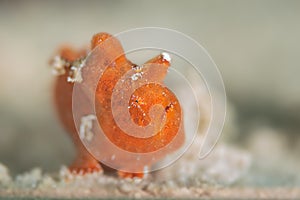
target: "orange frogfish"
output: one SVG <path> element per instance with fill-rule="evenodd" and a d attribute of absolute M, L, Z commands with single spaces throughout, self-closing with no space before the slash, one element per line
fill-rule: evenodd
<path fill-rule="evenodd" d="M 54 100 L 59 119 L 71 137 L 77 150 L 77 156 L 75 160 L 69 167 L 70 171 L 77 173 L 86 173 L 98 171 L 117 174 L 121 177 L 127 177 L 131 178 L 144 176 L 143 168 L 146 166 L 152 166 L 169 154 L 179 149 L 183 145 L 185 136 L 184 132 L 182 110 L 179 102 L 175 94 L 164 85 L 163 81 L 167 73 L 167 70 L 170 65 L 170 57 L 168 53 L 163 53 L 151 59 L 144 64 L 148 67 L 139 66 L 129 61 L 126 56 L 120 42 L 114 37 L 106 33 L 98 33 L 92 37 L 90 48 L 76 50 L 68 46 L 61 47 L 57 55 L 51 61 L 51 65 L 57 75 L 54 88 Z M 76 128 L 73 113 L 73 92 L 74 84 L 82 80 L 87 80 L 93 77 L 95 73 L 84 73 L 77 75 L 81 72 L 75 67 L 80 65 L 84 69 L 84 61 L 95 48 L 105 48 L 106 55 L 112 56 L 118 52 L 117 56 L 111 63 L 107 63 L 106 67 L 98 81 L 94 96 L 94 100 L 96 113 L 95 117 L 107 139 L 113 144 L 125 151 L 135 153 L 145 154 L 158 151 L 168 146 L 171 141 L 175 141 L 172 146 L 163 151 L 154 159 L 145 159 L 137 164 L 129 161 L 126 155 L 113 159 L 119 159 L 120 167 L 116 170 L 95 158 L 86 148 Z M 112 98 L 114 89 L 121 78 L 131 69 L 136 73 L 130 76 L 131 80 L 124 83 L 120 89 L 124 92 L 128 92 L 133 85 L 139 83 L 139 81 L 152 80 L 151 82 L 142 85 L 134 90 L 125 103 L 127 104 L 125 108 L 120 108 L 118 101 L 112 102 Z M 124 125 L 132 123 L 139 127 L 145 127 L 150 124 L 154 124 L 153 128 L 148 130 L 154 134 L 144 136 L 141 132 L 141 137 L 133 131 L 129 134 L 124 131 Z M 91 100 L 87 98 L 83 98 L 80 102 L 80 109 L 84 110 L 86 105 L 89 105 Z M 134 164 L 140 171 L 138 172 L 127 172 L 127 167 Z M 160 105 L 164 112 L 156 112 L 150 108 L 154 105 Z M 90 66 L 97 62 L 98 56 L 90 56 Z M 104 150 L 103 155 L 111 155 L 112 151 L 109 147 Z M 116 115 L 118 120 L 124 122 L 122 130 L 116 119 Z M 106 45 L 100 46 L 108 39 L 112 41 Z M 127 115 L 121 110 L 128 109 Z M 114 114 L 112 108 L 115 104 L 115 108 Z M 92 69 L 97 71 L 97 66 Z M 156 64 L 160 68 L 155 68 Z M 87 93 L 92 91 L 86 90 Z"/>

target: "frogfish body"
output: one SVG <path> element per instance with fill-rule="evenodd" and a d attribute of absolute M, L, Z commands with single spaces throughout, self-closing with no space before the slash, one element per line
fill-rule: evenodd
<path fill-rule="evenodd" d="M 117 39 L 106 33 L 99 33 L 93 36 L 90 49 L 76 50 L 67 46 L 62 47 L 52 61 L 52 66 L 58 75 L 55 81 L 54 94 L 54 100 L 58 116 L 64 127 L 71 137 L 77 150 L 77 156 L 73 164 L 68 168 L 75 173 L 87 173 L 97 171 L 113 172 L 114 170 L 97 160 L 85 147 L 75 125 L 73 114 L 73 92 L 74 84 L 81 79 L 87 80 L 93 77 L 95 73 L 83 73 L 81 78 L 77 66 L 84 68 L 84 60 L 95 48 L 105 48 L 107 55 L 113 55 L 118 52 L 117 56 L 105 69 L 98 81 L 95 93 L 95 101 L 96 119 L 109 141 L 121 149 L 128 152 L 144 154 L 158 151 L 164 148 L 168 149 L 157 156 L 155 160 L 150 158 L 134 164 L 141 171 L 138 173 L 127 172 L 126 168 L 133 164 L 126 155 L 113 159 L 119 159 L 120 167 L 117 174 L 121 177 L 144 177 L 143 168 L 146 166 L 152 166 L 168 154 L 180 148 L 184 142 L 184 134 L 182 110 L 179 102 L 174 93 L 162 84 L 170 64 L 170 58 L 168 54 L 164 53 L 153 58 L 145 63 L 145 67 L 134 64 L 127 59 L 120 43 Z M 125 99 L 126 108 L 124 108 L 123 96 L 115 96 L 116 101 L 111 100 L 116 88 L 126 73 L 131 70 L 134 70 L 134 74 L 130 76 L 131 80 L 125 82 L 119 87 L 122 93 L 133 90 L 129 97 L 129 101 Z M 117 121 L 121 121 L 125 127 L 132 123 L 136 126 L 141 127 L 145 127 L 150 126 L 149 130 L 142 133 L 133 133 L 129 134 L 120 127 Z M 83 96 L 80 100 L 80 109 L 85 110 L 89 105 L 91 100 Z M 112 155 L 112 150 L 108 147 L 103 154 Z M 101 44 L 108 39 L 112 41 L 108 45 L 101 47 Z M 160 111 L 155 111 L 153 105 L 160 105 Z M 97 56 L 91 58 L 93 62 L 97 63 Z M 134 89 L 142 81 L 147 82 Z M 123 111 L 128 108 L 129 114 Z M 154 133 L 146 136 L 146 132 Z M 168 146 L 172 140 L 172 145 Z"/>

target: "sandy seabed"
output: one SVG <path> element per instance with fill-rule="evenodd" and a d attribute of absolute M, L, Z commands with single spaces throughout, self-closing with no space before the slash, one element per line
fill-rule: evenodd
<path fill-rule="evenodd" d="M 0 198 L 27 198 L 31 199 L 48 198 L 62 199 L 79 198 L 95 198 L 99 199 L 104 198 L 141 198 L 139 199 L 148 198 L 186 198 L 209 199 L 299 199 L 300 195 L 300 188 L 242 188 L 222 187 L 224 188 L 216 187 L 205 187 L 201 188 L 193 187 L 170 188 L 163 186 L 156 186 L 156 190 L 149 190 L 149 188 L 137 189 L 127 184 L 122 185 L 124 186 L 116 187 L 111 186 L 111 189 L 103 188 L 70 188 L 60 188 L 25 190 L 15 190 L 9 189 L 4 191 L 0 191 Z"/>
<path fill-rule="evenodd" d="M 210 156 L 203 160 L 198 160 L 196 152 L 200 141 L 195 141 L 195 145 L 190 148 L 188 152 L 173 165 L 151 174 L 142 179 L 121 179 L 117 177 L 106 175 L 102 173 L 94 173 L 83 175 L 75 175 L 70 172 L 67 167 L 63 166 L 58 172 L 51 174 L 43 172 L 41 168 L 35 168 L 30 171 L 12 177 L 8 170 L 4 165 L 0 165 L 0 197 L 23 197 L 56 198 L 92 198 L 125 197 L 135 198 L 186 197 L 216 197 L 220 194 L 225 197 L 230 194 L 230 189 L 223 188 L 226 185 L 231 185 L 241 178 L 247 171 L 251 162 L 251 157 L 245 152 L 228 146 L 220 145 L 216 148 Z M 245 190 L 244 193 L 252 193 Z"/>
<path fill-rule="evenodd" d="M 93 173 L 84 175 L 72 174 L 65 165 L 57 172 L 52 174 L 45 172 L 40 168 L 35 168 L 27 172 L 15 176 L 11 176 L 8 168 L 0 164 L 0 198 L 6 199 L 11 197 L 13 199 L 18 198 L 39 199 L 52 198 L 59 199 L 82 198 L 143 198 L 187 198 L 210 199 L 300 199 L 300 188 L 284 187 L 266 187 L 242 186 L 238 184 L 239 180 L 246 176 L 251 176 L 248 172 L 252 162 L 252 158 L 250 154 L 237 148 L 222 144 L 218 145 L 210 155 L 205 160 L 197 160 L 197 152 L 200 140 L 196 140 L 193 146 L 174 164 L 157 172 L 150 174 L 142 179 L 121 179 L 117 177 L 106 175 L 102 173 Z"/>

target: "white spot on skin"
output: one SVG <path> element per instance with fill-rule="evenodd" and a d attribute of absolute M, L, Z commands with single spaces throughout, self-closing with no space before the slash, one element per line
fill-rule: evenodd
<path fill-rule="evenodd" d="M 52 72 L 53 74 L 58 76 L 66 73 L 65 67 L 67 63 L 66 61 L 59 56 L 57 56 L 59 55 L 55 56 L 51 62 Z"/>
<path fill-rule="evenodd" d="M 96 120 L 96 116 L 94 115 L 86 115 L 88 116 L 83 116 L 81 119 L 80 129 L 80 133 L 79 135 L 81 140 L 86 139 L 89 143 L 93 138 L 94 134 L 91 130 L 93 125 L 93 120 Z"/>
<path fill-rule="evenodd" d="M 145 174 L 149 172 L 149 170 L 148 166 L 144 166 L 143 172 L 145 173 Z"/>
<path fill-rule="evenodd" d="M 115 160 L 116 157 L 114 153 L 111 157 L 111 160 Z"/>
<path fill-rule="evenodd" d="M 72 63 L 72 65 L 70 69 L 69 74 L 67 81 L 70 82 L 74 83 L 75 82 L 82 82 L 83 79 L 82 78 L 81 71 L 84 66 L 85 66 L 85 59 L 81 59 L 79 60 L 78 60 Z"/>
<path fill-rule="evenodd" d="M 169 62 L 171 62 L 171 58 L 170 54 L 169 54 L 165 52 L 164 52 L 160 55 L 162 55 L 163 59 Z"/>
<path fill-rule="evenodd" d="M 134 74 L 131 76 L 131 78 L 134 82 L 135 81 L 139 79 L 139 78 L 143 78 L 142 77 L 143 72 L 138 72 Z"/>

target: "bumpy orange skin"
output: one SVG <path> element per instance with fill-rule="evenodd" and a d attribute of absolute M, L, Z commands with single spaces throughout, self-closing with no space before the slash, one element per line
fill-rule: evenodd
<path fill-rule="evenodd" d="M 103 171 L 100 165 L 96 159 L 94 159 L 86 149 L 82 143 L 77 132 L 74 122 L 72 110 L 72 93 L 74 84 L 67 81 L 68 74 L 67 73 L 57 77 L 55 82 L 54 91 L 54 100 L 59 118 L 62 123 L 67 131 L 70 135 L 73 141 L 77 151 L 77 157 L 73 163 L 70 167 L 70 170 L 74 172 L 81 172 L 86 173 L 84 172 Z M 76 51 L 71 48 L 66 46 L 60 49 L 59 52 L 60 56 L 66 60 L 71 62 L 82 57 L 86 56 L 86 51 Z"/>
<path fill-rule="evenodd" d="M 167 145 L 177 136 L 177 142 L 170 150 L 159 156 L 162 159 L 166 154 L 179 148 L 184 143 L 184 136 L 183 125 L 181 124 L 182 114 L 180 105 L 175 95 L 167 88 L 163 86 L 163 80 L 167 72 L 167 70 L 154 74 L 157 79 L 157 84 L 150 83 L 139 88 L 132 95 L 128 105 L 135 105 L 128 108 L 133 122 L 140 126 L 145 126 L 149 124 L 151 119 L 148 113 L 152 105 L 159 104 L 163 106 L 166 114 L 164 127 L 155 135 L 147 138 L 139 138 L 128 135 L 121 130 L 116 123 L 113 117 L 111 105 L 111 99 L 112 93 L 118 81 L 127 71 L 131 70 L 134 64 L 127 60 L 125 55 L 120 55 L 113 63 L 108 66 L 99 80 L 95 96 L 96 109 L 98 121 L 103 131 L 110 141 L 119 147 L 130 152 L 141 153 L 146 153 L 155 151 L 160 149 Z M 75 127 L 72 110 L 72 99 L 73 83 L 67 82 L 67 73 L 57 77 L 55 84 L 55 90 L 54 94 L 55 104 L 58 112 L 59 118 L 72 138 L 76 147 L 78 156 L 74 163 L 70 166 L 70 170 L 76 172 L 89 172 L 102 170 L 100 163 L 86 150 L 81 141 Z M 99 33 L 92 38 L 91 45 L 91 50 L 97 47 L 104 41 L 110 38 L 115 41 L 109 49 L 112 54 L 116 51 L 123 52 L 122 48 L 118 41 L 110 35 L 105 33 Z M 75 51 L 67 47 L 63 47 L 59 52 L 61 57 L 71 62 L 82 57 L 86 56 L 86 51 Z M 156 63 L 169 68 L 170 63 L 160 55 L 148 61 L 147 63 Z M 130 173 L 119 171 L 118 174 L 121 177 L 143 177 L 143 173 Z M 152 165 L 153 161 L 142 163 L 140 167 Z M 161 115 L 154 118 L 160 120 Z M 126 164 L 126 158 L 123 158 Z M 124 168 L 127 168 L 125 163 Z"/>

